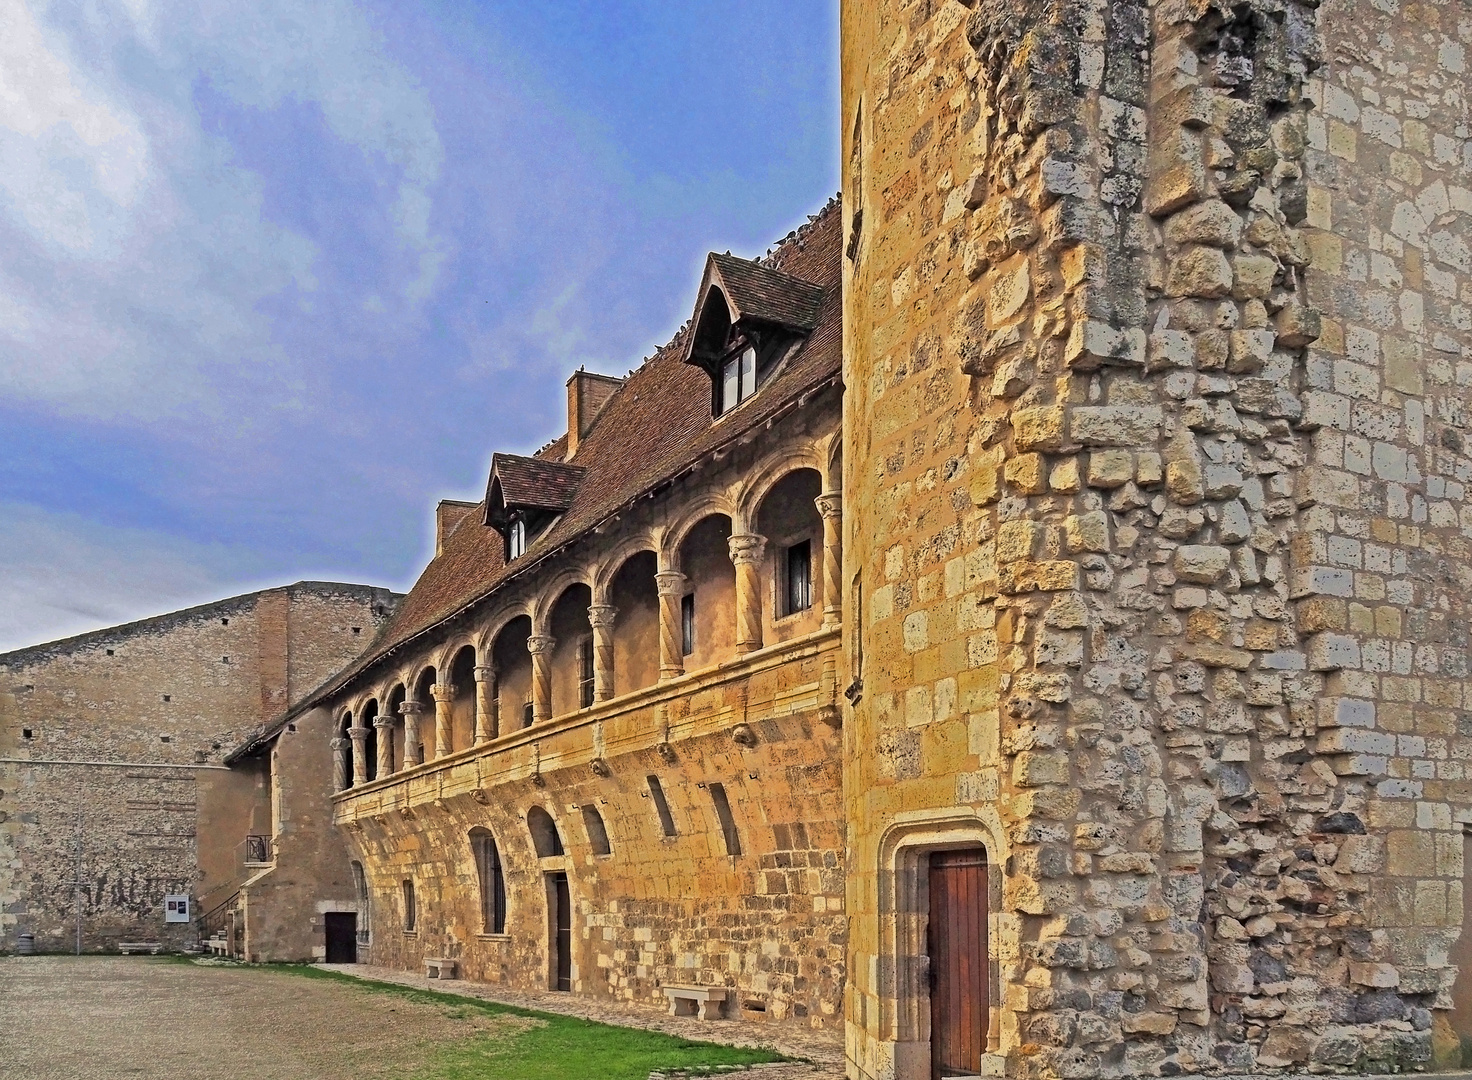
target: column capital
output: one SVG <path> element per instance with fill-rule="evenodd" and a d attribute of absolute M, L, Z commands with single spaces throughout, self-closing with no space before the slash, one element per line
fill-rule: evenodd
<path fill-rule="evenodd" d="M 533 634 L 528 639 L 527 646 L 530 653 L 535 655 L 550 653 L 555 646 L 557 640 L 549 635 Z"/>
<path fill-rule="evenodd" d="M 372 723 L 374 727 L 380 730 L 391 728 L 395 722 L 394 717 L 390 714 L 380 714 L 373 719 Z"/>
<path fill-rule="evenodd" d="M 348 736 L 355 741 L 359 739 L 365 739 L 368 734 L 368 728 L 362 724 L 361 718 L 355 717 L 352 724 L 348 729 Z"/>
<path fill-rule="evenodd" d="M 330 749 L 334 751 L 340 752 L 348 748 L 349 744 L 349 739 L 339 736 L 331 739 L 329 743 Z"/>
<path fill-rule="evenodd" d="M 588 609 L 590 625 L 595 628 L 611 628 L 614 624 L 617 613 L 617 608 L 607 604 L 593 604 Z"/>
<path fill-rule="evenodd" d="M 687 581 L 686 575 L 679 571 L 667 570 L 658 572 L 655 575 L 657 590 L 660 595 L 682 595 L 686 587 Z"/>
<path fill-rule="evenodd" d="M 486 664 L 484 665 L 477 665 L 474 669 L 474 678 L 477 683 L 494 682 L 498 674 L 498 670 L 495 665 Z"/>
<path fill-rule="evenodd" d="M 757 534 L 746 533 L 730 535 L 728 543 L 731 561 L 737 565 L 747 564 L 754 565 L 759 563 L 764 555 L 767 538 Z"/>
<path fill-rule="evenodd" d="M 453 701 L 455 695 L 456 687 L 452 684 L 436 682 L 431 687 L 431 694 L 436 702 L 447 701 Z"/>
<path fill-rule="evenodd" d="M 837 491 L 823 493 L 816 497 L 815 504 L 821 517 L 834 520 L 840 519 L 842 515 L 842 493 Z"/>
<path fill-rule="evenodd" d="M 406 699 L 398 705 L 400 712 L 406 716 L 417 715 L 423 712 L 425 708 L 425 704 L 415 699 Z"/>

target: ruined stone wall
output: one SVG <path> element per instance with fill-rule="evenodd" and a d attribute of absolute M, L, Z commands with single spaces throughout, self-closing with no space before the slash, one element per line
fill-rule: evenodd
<path fill-rule="evenodd" d="M 268 780 L 261 767 L 226 770 L 220 763 L 245 735 L 281 710 L 292 675 L 313 685 L 354 655 L 363 641 L 348 625 L 362 625 L 370 638 L 392 601 L 383 589 L 303 585 L 221 602 L 0 656 L 0 758 L 13 759 L 0 764 L 0 948 L 13 948 L 15 933 L 34 932 L 39 948 L 74 948 L 77 916 L 77 847 L 81 845 L 83 948 L 105 948 L 120 940 L 161 940 L 177 946 L 194 940 L 194 926 L 163 922 L 162 899 L 166 893 L 189 894 L 198 908 L 224 898 L 244 879 L 245 835 L 271 832 Z"/>
<path fill-rule="evenodd" d="M 1298 1067 L 1366 1069 L 1423 1067 L 1453 975 L 1447 956 L 1461 923 L 1460 745 L 1456 737 L 1465 664 L 1459 360 L 1467 358 L 1465 199 L 1468 120 L 1458 68 L 1471 26 L 1464 5 L 1135 2 L 854 2 L 844 4 L 845 203 L 849 221 L 845 341 L 847 662 L 857 703 L 846 732 L 852 934 L 847 1008 L 852 1076 L 920 1076 L 930 1063 L 921 854 L 939 847 L 983 843 L 992 861 L 993 1063 L 1021 1076 L 1102 1076 Z"/>

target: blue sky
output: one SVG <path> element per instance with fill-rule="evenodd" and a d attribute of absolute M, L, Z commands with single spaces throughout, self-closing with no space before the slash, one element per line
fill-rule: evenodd
<path fill-rule="evenodd" d="M 706 251 L 762 252 L 837 190 L 837 14 L 833 0 L 718 2 L 365 3 L 348 0 L 6 0 L 0 44 L 0 650 L 305 576 L 408 586 L 429 555 L 432 505 L 442 497 L 478 498 L 492 450 L 531 451 L 565 427 L 564 379 L 578 365 L 622 375 L 687 318 Z"/>

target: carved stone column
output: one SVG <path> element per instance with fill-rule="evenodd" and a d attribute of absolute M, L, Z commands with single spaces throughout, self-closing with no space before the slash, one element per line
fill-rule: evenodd
<path fill-rule="evenodd" d="M 407 770 L 420 763 L 420 745 L 419 718 L 424 709 L 423 703 L 413 699 L 407 699 L 400 704 L 400 711 L 404 718 L 404 748 L 401 769 Z"/>
<path fill-rule="evenodd" d="M 593 604 L 588 610 L 593 639 L 594 700 L 599 701 L 610 700 L 614 695 L 614 652 L 613 629 L 617 612 L 615 607 L 605 604 Z"/>
<path fill-rule="evenodd" d="M 823 493 L 816 498 L 815 502 L 823 523 L 824 534 L 822 559 L 823 623 L 824 628 L 837 628 L 841 623 L 841 548 L 842 494 L 836 491 Z"/>
<path fill-rule="evenodd" d="M 361 725 L 361 719 L 355 718 L 348 731 L 351 744 L 353 785 L 356 786 L 368 783 L 368 777 L 366 753 L 366 743 L 369 732 L 367 727 Z"/>
<path fill-rule="evenodd" d="M 739 653 L 751 652 L 762 647 L 762 622 L 760 570 L 767 539 L 759 534 L 733 534 L 729 539 L 729 552 L 736 571 L 736 646 Z"/>
<path fill-rule="evenodd" d="M 662 681 L 677 677 L 684 672 L 682 627 L 681 622 L 681 604 L 687 588 L 687 580 L 684 574 L 677 571 L 666 570 L 655 574 L 660 606 L 660 677 Z"/>
<path fill-rule="evenodd" d="M 377 752 L 376 777 L 381 779 L 390 775 L 393 771 L 393 735 L 394 717 L 390 714 L 381 714 L 373 719 L 373 725 L 377 733 Z"/>
<path fill-rule="evenodd" d="M 540 723 L 548 720 L 552 717 L 551 670 L 552 653 L 556 643 L 555 638 L 544 634 L 534 634 L 528 638 L 528 649 L 532 656 L 533 723 Z"/>
<path fill-rule="evenodd" d="M 339 792 L 346 790 L 349 786 L 349 765 L 348 756 L 349 740 L 340 736 L 332 738 L 329 743 L 333 758 L 333 777 L 334 791 Z"/>
<path fill-rule="evenodd" d="M 474 744 L 479 745 L 498 737 L 499 731 L 497 669 L 492 665 L 479 665 L 474 668 L 476 687 L 474 733 Z"/>
<path fill-rule="evenodd" d="M 453 720 L 452 707 L 456 688 L 451 684 L 437 682 L 431 686 L 431 694 L 435 701 L 436 735 L 435 758 L 441 758 L 453 752 Z"/>

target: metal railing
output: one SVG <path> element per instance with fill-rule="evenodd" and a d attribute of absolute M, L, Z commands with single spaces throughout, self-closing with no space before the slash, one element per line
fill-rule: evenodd
<path fill-rule="evenodd" d="M 271 838 L 264 835 L 251 835 L 245 837 L 245 863 L 268 863 L 272 861 L 271 844 Z"/>
<path fill-rule="evenodd" d="M 224 900 L 198 918 L 195 923 L 201 940 L 214 936 L 218 931 L 225 928 L 230 915 L 236 908 L 241 892 L 237 889 Z"/>

